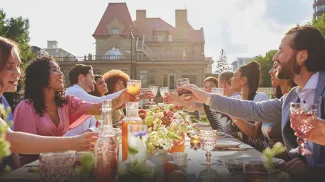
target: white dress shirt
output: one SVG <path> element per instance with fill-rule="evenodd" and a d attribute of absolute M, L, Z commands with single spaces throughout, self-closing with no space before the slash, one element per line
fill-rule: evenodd
<path fill-rule="evenodd" d="M 96 104 L 101 102 L 105 100 L 111 100 L 119 96 L 123 91 L 124 90 L 115 93 L 100 97 L 94 96 L 89 94 L 82 88 L 79 85 L 75 84 L 74 85 L 66 89 L 65 94 L 68 95 L 72 95 L 87 102 L 93 103 Z"/>
<path fill-rule="evenodd" d="M 99 97 L 93 96 L 89 94 L 82 88 L 79 85 L 75 84 L 74 85 L 68 88 L 67 89 L 65 93 L 67 95 L 71 95 L 76 97 L 87 102 L 94 103 L 99 103 L 103 101 L 104 100 L 110 100 L 115 98 L 121 94 L 121 92 L 119 92 L 105 96 Z M 87 130 L 90 129 L 91 131 L 95 131 L 96 129 L 96 118 L 93 116 L 91 116 L 91 117 L 87 119 L 81 124 L 75 128 L 72 129 L 67 132 L 64 136 L 72 136 L 79 135 L 83 133 Z"/>
<path fill-rule="evenodd" d="M 300 101 L 301 103 L 314 104 L 314 100 L 316 88 L 318 83 L 319 76 L 319 72 L 315 72 L 317 73 L 313 74 L 307 82 L 304 88 L 302 89 L 298 87 L 296 90 L 300 99 Z"/>

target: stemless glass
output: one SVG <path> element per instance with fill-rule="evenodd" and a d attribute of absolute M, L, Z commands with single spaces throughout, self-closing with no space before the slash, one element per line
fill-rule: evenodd
<path fill-rule="evenodd" d="M 318 109 L 318 105 L 316 104 L 296 103 L 291 103 L 290 106 L 290 120 L 292 129 L 296 131 L 301 137 L 302 135 L 301 139 L 299 136 L 297 139 L 298 145 L 299 143 L 298 150 L 301 155 L 308 155 L 313 154 L 309 150 L 305 148 L 306 139 L 305 137 L 314 127 L 313 123 L 312 125 L 313 120 L 317 118 Z"/>
<path fill-rule="evenodd" d="M 44 153 L 40 154 L 39 162 L 40 172 L 40 181 L 54 182 L 55 181 L 70 181 L 74 175 L 74 171 L 73 167 L 76 161 L 76 152 L 69 151 L 69 152 L 46 153 Z"/>
<path fill-rule="evenodd" d="M 189 99 L 192 95 L 192 93 L 190 91 L 182 89 L 179 89 L 179 87 L 190 84 L 190 82 L 188 78 L 180 78 L 182 79 L 178 79 L 176 82 L 177 87 L 178 91 L 178 96 L 183 97 L 187 99 Z"/>
<path fill-rule="evenodd" d="M 206 150 L 206 161 L 201 165 L 213 165 L 216 163 L 211 162 L 211 152 L 214 148 L 216 144 L 217 135 L 217 131 L 215 130 L 208 130 L 202 129 L 204 130 L 200 130 L 200 143 L 201 147 L 205 152 Z"/>
<path fill-rule="evenodd" d="M 141 80 L 129 80 L 127 83 L 127 92 L 131 95 L 135 96 L 140 94 L 141 90 Z"/>

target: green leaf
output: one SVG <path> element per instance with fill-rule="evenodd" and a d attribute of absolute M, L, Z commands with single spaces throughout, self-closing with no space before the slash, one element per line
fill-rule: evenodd
<path fill-rule="evenodd" d="M 136 148 L 129 146 L 128 145 L 128 150 L 131 155 L 134 155 L 138 153 L 138 150 Z"/>

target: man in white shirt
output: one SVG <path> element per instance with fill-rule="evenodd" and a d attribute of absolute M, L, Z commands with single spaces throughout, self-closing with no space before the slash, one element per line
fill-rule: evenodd
<path fill-rule="evenodd" d="M 70 71 L 69 74 L 69 79 L 72 86 L 66 89 L 65 95 L 71 95 L 88 102 L 95 103 L 99 103 L 105 100 L 110 100 L 118 97 L 121 93 L 123 91 L 112 94 L 105 96 L 99 97 L 93 96 L 87 93 L 94 91 L 94 86 L 95 82 L 94 77 L 92 66 L 88 65 L 80 64 L 76 64 L 78 65 L 73 66 Z M 87 131 L 94 131 L 96 128 L 96 118 L 93 116 L 86 117 L 83 118 L 87 118 L 83 123 L 68 131 L 65 135 L 66 136 L 70 136 L 79 135 Z"/>

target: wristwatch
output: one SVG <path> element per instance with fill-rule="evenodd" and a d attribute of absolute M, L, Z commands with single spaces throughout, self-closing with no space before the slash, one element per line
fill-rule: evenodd
<path fill-rule="evenodd" d="M 204 103 L 206 103 L 204 104 L 210 106 L 211 101 L 213 94 L 212 93 L 208 93 Z"/>

